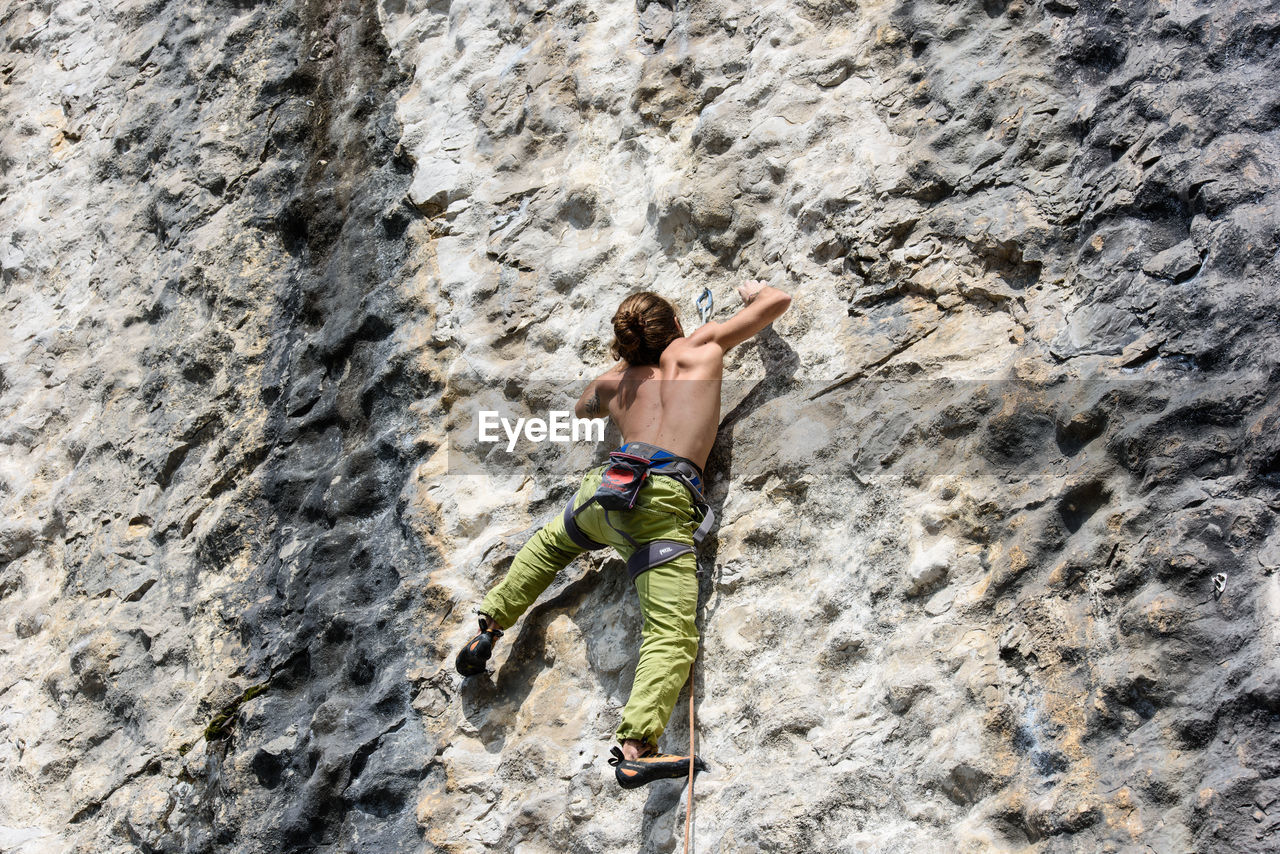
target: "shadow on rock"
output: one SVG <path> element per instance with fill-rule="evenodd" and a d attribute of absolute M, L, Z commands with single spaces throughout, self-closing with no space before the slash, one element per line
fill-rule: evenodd
<path fill-rule="evenodd" d="M 529 694 L 535 678 L 549 664 L 546 654 L 546 627 L 551 617 L 582 600 L 600 585 L 604 573 L 599 570 L 589 570 L 580 578 L 570 583 L 557 595 L 532 607 L 521 621 L 518 634 L 510 636 L 511 651 L 505 663 L 497 673 L 465 680 L 459 694 L 463 714 L 476 728 L 488 751 L 499 752 L 505 743 L 508 725 Z"/>

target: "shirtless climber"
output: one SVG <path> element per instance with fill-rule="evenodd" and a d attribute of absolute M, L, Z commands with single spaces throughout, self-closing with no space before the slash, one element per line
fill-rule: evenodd
<path fill-rule="evenodd" d="M 482 674 L 494 643 L 515 622 L 572 559 L 590 549 L 611 545 L 628 563 L 643 613 L 642 639 L 632 690 L 616 734 L 623 748 L 612 748 L 618 783 L 632 789 L 656 779 L 681 776 L 689 771 L 690 757 L 659 754 L 657 746 L 697 652 L 698 636 L 695 624 L 698 590 L 694 549 L 713 519 L 702 495 L 702 470 L 714 442 L 720 413 L 724 353 L 758 333 L 786 311 L 791 296 L 755 280 L 737 288 L 745 306 L 724 323 L 708 322 L 686 338 L 672 305 L 658 295 L 644 291 L 625 298 L 613 317 L 615 366 L 588 385 L 575 407 L 577 417 L 612 417 L 625 441 L 620 451 L 639 458 L 640 476 L 647 465 L 650 478 L 634 477 L 641 486 L 632 509 L 606 509 L 599 496 L 608 487 L 627 487 L 626 470 L 603 465 L 588 472 L 569 508 L 538 531 L 516 555 L 507 575 L 484 599 L 479 609 L 481 632 L 458 653 L 456 667 L 465 676 Z M 695 757 L 695 769 L 706 767 Z"/>

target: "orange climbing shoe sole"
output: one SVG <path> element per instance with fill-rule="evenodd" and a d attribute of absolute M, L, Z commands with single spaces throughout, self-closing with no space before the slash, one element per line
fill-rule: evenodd
<path fill-rule="evenodd" d="M 685 777 L 689 774 L 690 757 L 667 754 L 649 754 L 633 760 L 627 760 L 619 747 L 612 747 L 609 764 L 615 767 L 615 776 L 619 785 L 625 789 L 637 788 L 659 779 L 673 779 Z M 709 770 L 706 764 L 701 758 L 694 756 L 694 772 Z"/>

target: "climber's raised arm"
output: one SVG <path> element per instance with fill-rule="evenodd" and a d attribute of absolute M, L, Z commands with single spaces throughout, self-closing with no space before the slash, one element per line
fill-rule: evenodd
<path fill-rule="evenodd" d="M 791 303 L 791 296 L 785 292 L 759 281 L 748 281 L 737 288 L 745 306 L 725 322 L 711 322 L 703 325 L 690 336 L 690 344 L 716 343 L 724 352 L 747 340 L 765 328 L 785 312 Z"/>

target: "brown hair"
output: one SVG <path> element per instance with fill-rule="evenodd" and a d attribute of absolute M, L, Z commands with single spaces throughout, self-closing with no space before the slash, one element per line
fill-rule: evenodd
<path fill-rule="evenodd" d="M 665 299 L 654 293 L 645 291 L 633 294 L 624 299 L 612 318 L 615 337 L 610 349 L 613 356 L 624 360 L 630 365 L 642 365 L 657 364 L 663 351 L 672 341 L 681 336 L 674 307 Z"/>

